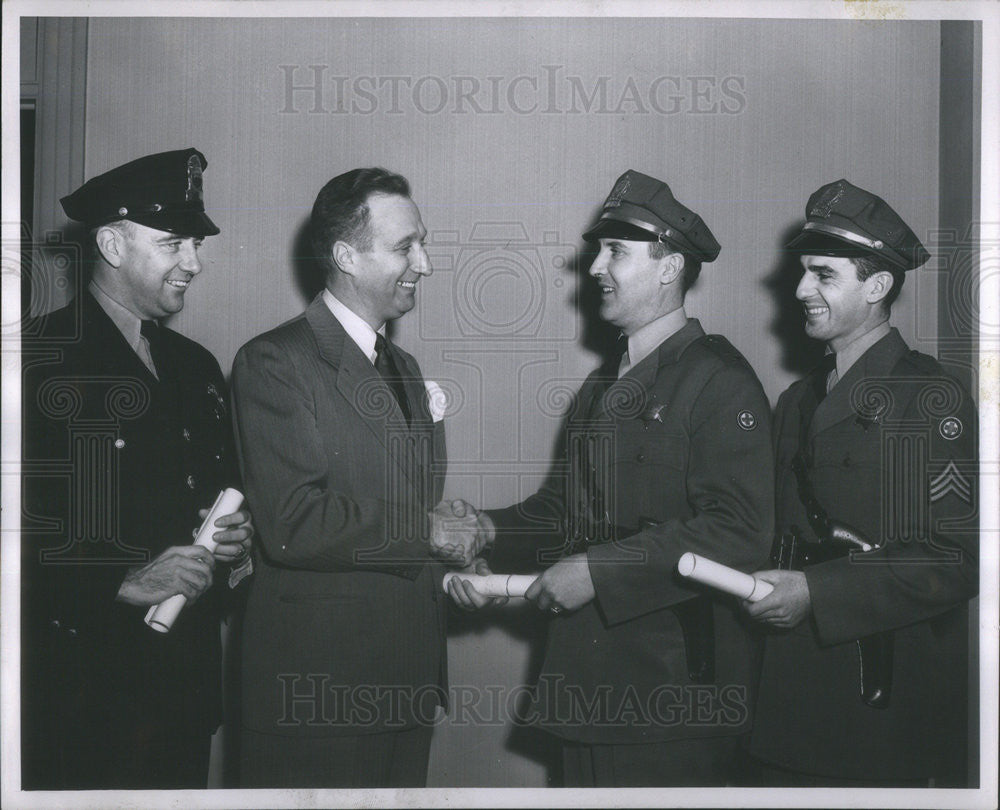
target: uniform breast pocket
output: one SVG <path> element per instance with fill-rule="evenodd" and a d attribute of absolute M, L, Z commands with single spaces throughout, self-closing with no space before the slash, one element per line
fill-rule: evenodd
<path fill-rule="evenodd" d="M 621 426 L 615 437 L 615 461 L 613 467 L 620 518 L 619 523 L 630 525 L 640 518 L 658 519 L 664 517 L 670 510 L 670 498 L 684 493 L 684 478 L 688 455 L 688 440 L 684 434 L 660 431 L 639 421 Z"/>
<path fill-rule="evenodd" d="M 883 448 L 880 431 L 871 429 L 863 434 L 860 427 L 857 432 L 840 432 L 817 437 L 813 444 L 813 465 L 817 470 L 824 469 L 829 472 L 831 468 L 853 476 L 868 477 L 875 476 L 876 480 L 884 464 L 884 455 L 890 448 Z"/>

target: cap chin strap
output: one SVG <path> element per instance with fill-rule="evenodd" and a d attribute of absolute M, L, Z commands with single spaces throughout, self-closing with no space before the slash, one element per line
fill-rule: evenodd
<path fill-rule="evenodd" d="M 701 252 L 695 248 L 678 231 L 668 228 L 658 228 L 644 221 L 621 215 L 610 216 L 602 215 L 599 221 L 622 222 L 635 226 L 656 236 L 658 241 L 662 243 L 666 240 L 673 240 L 671 247 L 680 247 L 679 251 L 688 251 L 696 256 Z"/>
<path fill-rule="evenodd" d="M 882 250 L 885 246 L 881 240 L 873 240 L 852 232 L 834 226 L 813 222 L 808 222 L 803 225 L 803 230 L 817 231 L 829 234 L 874 250 Z"/>

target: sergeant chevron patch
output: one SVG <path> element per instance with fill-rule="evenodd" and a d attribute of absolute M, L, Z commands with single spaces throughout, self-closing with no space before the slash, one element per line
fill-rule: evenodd
<path fill-rule="evenodd" d="M 950 493 L 954 493 L 960 500 L 971 505 L 971 486 L 969 482 L 960 472 L 953 461 L 949 461 L 944 470 L 930 482 L 930 499 L 932 503 L 941 499 Z"/>

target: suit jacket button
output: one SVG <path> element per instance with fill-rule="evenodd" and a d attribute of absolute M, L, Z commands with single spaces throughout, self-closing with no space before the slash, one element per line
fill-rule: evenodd
<path fill-rule="evenodd" d="M 61 626 L 61 622 L 57 619 L 53 619 L 50 623 L 51 627 L 55 629 L 59 629 Z"/>
<path fill-rule="evenodd" d="M 639 453 L 636 457 L 637 461 L 641 462 L 645 461 L 646 456 L 642 453 Z"/>
<path fill-rule="evenodd" d="M 193 490 L 196 485 L 196 481 L 193 475 L 188 475 L 186 481 L 188 487 Z"/>
<path fill-rule="evenodd" d="M 68 631 L 69 635 L 74 637 L 78 635 L 78 632 L 76 628 L 69 628 Z"/>
<path fill-rule="evenodd" d="M 126 443 L 122 438 L 117 438 L 114 443 L 115 448 L 120 450 L 124 448 Z"/>

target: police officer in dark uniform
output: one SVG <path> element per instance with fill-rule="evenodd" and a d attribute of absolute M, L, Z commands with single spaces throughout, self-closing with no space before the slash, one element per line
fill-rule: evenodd
<path fill-rule="evenodd" d="M 887 319 L 907 272 L 925 263 L 930 256 L 914 233 L 884 200 L 842 179 L 822 187 L 809 198 L 806 224 L 787 247 L 799 253 L 803 272 L 796 294 L 804 309 L 806 334 L 827 344 L 826 362 L 782 394 L 775 415 L 777 559 L 781 569 L 756 574 L 776 586 L 770 595 L 746 611 L 769 628 L 751 749 L 762 763 L 764 784 L 858 786 L 965 785 L 967 727 L 967 602 L 977 591 L 976 409 L 967 392 L 934 358 L 910 350 Z"/>
<path fill-rule="evenodd" d="M 158 323 L 183 307 L 185 290 L 202 269 L 197 252 L 204 237 L 220 232 L 204 211 L 202 181 L 205 158 L 194 148 L 145 156 L 94 178 L 61 201 L 68 216 L 91 227 L 93 268 L 88 286 L 66 307 L 26 324 L 23 335 L 24 513 L 22 521 L 22 785 L 27 789 L 146 788 L 206 787 L 210 739 L 221 717 L 220 617 L 224 588 L 212 588 L 213 577 L 235 583 L 246 570 L 252 526 L 246 510 L 216 520 L 216 552 L 191 545 L 192 533 L 223 487 L 236 484 L 225 383 L 217 362 L 203 347 Z M 148 609 L 177 593 L 188 602 L 168 634 L 155 631 L 143 622 Z"/>
<path fill-rule="evenodd" d="M 739 741 L 748 730 L 758 647 L 739 622 L 738 606 L 681 582 L 675 570 L 679 557 L 688 550 L 749 572 L 766 559 L 772 528 L 772 462 L 767 399 L 750 365 L 724 337 L 705 334 L 697 320 L 686 317 L 683 298 L 705 262 L 713 262 L 721 249 L 703 219 L 675 199 L 666 183 L 632 170 L 618 179 L 595 226 L 583 237 L 600 245 L 589 273 L 601 288 L 601 317 L 623 330 L 618 352 L 584 382 L 567 423 L 565 466 L 537 493 L 516 506 L 479 513 L 483 532 L 493 540 L 490 564 L 495 571 L 548 566 L 526 595 L 551 616 L 547 644 L 530 719 L 560 740 L 565 786 L 726 785 Z M 450 584 L 452 597 L 465 608 L 485 603 L 472 585 Z"/>

